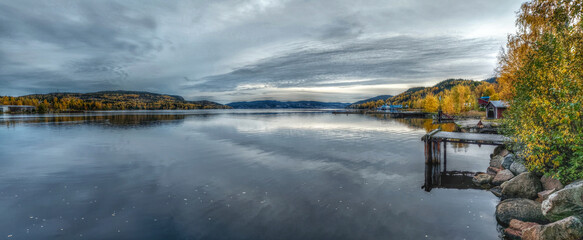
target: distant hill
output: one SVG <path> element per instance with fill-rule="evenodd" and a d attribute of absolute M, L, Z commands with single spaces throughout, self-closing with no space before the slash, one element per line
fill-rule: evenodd
<path fill-rule="evenodd" d="M 43 104 L 42 108 L 46 108 L 50 111 L 81 110 L 136 110 L 145 109 L 149 110 L 168 109 L 221 109 L 230 107 L 215 102 L 207 101 L 187 101 L 181 96 L 161 94 L 141 91 L 104 91 L 89 93 L 61 93 L 33 94 L 15 98 L 14 101 L 26 102 L 31 105 L 38 105 Z"/>
<path fill-rule="evenodd" d="M 491 77 L 493 78 L 490 78 L 482 80 L 482 81 L 487 82 L 492 84 L 496 84 L 497 82 L 497 78 L 495 77 Z"/>
<path fill-rule="evenodd" d="M 376 102 L 379 100 L 381 100 L 385 101 L 390 98 L 394 96 L 392 95 L 380 95 L 375 97 L 374 97 L 363 100 L 358 101 L 353 103 L 346 107 L 347 108 L 363 108 L 363 107 L 365 103 Z"/>
<path fill-rule="evenodd" d="M 477 86 L 481 84 L 481 82 L 472 80 L 456 79 L 447 79 L 431 87 L 417 87 L 411 88 L 404 92 L 398 95 L 394 96 L 389 99 L 393 104 L 397 104 L 410 105 L 413 101 L 424 98 L 427 94 L 431 93 L 435 95 L 442 92 L 446 90 L 451 90 L 454 86 L 461 85 L 466 85 L 473 89 Z"/>
<path fill-rule="evenodd" d="M 344 108 L 349 105 L 349 103 L 331 102 L 305 101 L 290 101 L 286 102 L 270 100 L 266 100 L 262 101 L 238 102 L 233 102 L 226 105 L 236 109 L 276 109 L 299 108 L 315 109 L 320 108 L 337 109 Z"/>
<path fill-rule="evenodd" d="M 389 99 L 390 98 L 394 96 L 392 95 L 381 95 L 374 97 L 363 100 L 358 101 L 351 104 L 360 104 L 372 101 L 383 100 Z"/>

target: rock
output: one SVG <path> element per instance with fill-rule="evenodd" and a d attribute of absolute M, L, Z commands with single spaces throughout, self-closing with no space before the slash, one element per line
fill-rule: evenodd
<path fill-rule="evenodd" d="M 508 199 L 500 202 L 496 208 L 496 217 L 497 221 L 501 223 L 501 225 L 508 226 L 512 219 L 516 219 L 522 221 L 539 223 L 543 224 L 549 222 L 542 213 L 540 206 L 540 204 L 528 199 L 517 198 L 515 199 Z"/>
<path fill-rule="evenodd" d="M 532 227 L 535 226 L 539 226 L 539 224 L 531 222 L 524 222 L 516 219 L 512 219 L 510 222 L 509 228 L 504 229 L 504 237 L 508 239 L 522 239 L 523 232 L 527 229 Z"/>
<path fill-rule="evenodd" d="M 503 169 L 500 168 L 488 167 L 487 172 L 487 174 L 494 176 L 500 171 Z"/>
<path fill-rule="evenodd" d="M 541 179 L 541 182 L 544 190 L 552 190 L 550 189 L 560 190 L 564 188 L 563 184 L 558 180 L 547 176 L 543 176 Z"/>
<path fill-rule="evenodd" d="M 520 174 L 528 171 L 525 165 L 521 163 L 514 161 L 516 162 L 511 163 L 509 170 L 515 175 L 519 175 Z"/>
<path fill-rule="evenodd" d="M 504 145 L 500 145 L 496 147 L 495 148 L 493 152 L 493 155 L 499 155 L 502 151 L 506 149 Z"/>
<path fill-rule="evenodd" d="M 503 149 L 498 155 L 502 157 L 504 157 L 509 154 L 509 151 L 505 149 Z"/>
<path fill-rule="evenodd" d="M 504 158 L 498 155 L 496 155 L 492 157 L 490 161 L 490 167 L 499 168 L 503 167 L 502 166 L 502 162 L 504 161 Z"/>
<path fill-rule="evenodd" d="M 541 199 L 543 201 L 547 199 L 551 194 L 555 192 L 555 189 L 549 189 L 551 190 L 547 190 L 540 192 L 537 194 L 539 199 Z"/>
<path fill-rule="evenodd" d="M 490 190 L 495 196 L 500 197 L 502 196 L 502 188 L 499 186 L 497 186 L 490 189 Z"/>
<path fill-rule="evenodd" d="M 506 228 L 505 230 L 504 228 L 504 239 L 509 240 L 521 240 L 522 238 L 522 230 L 510 228 Z"/>
<path fill-rule="evenodd" d="M 502 192 L 503 198 L 522 198 L 533 199 L 537 198 L 538 192 L 542 191 L 542 186 L 539 179 L 532 173 L 528 172 L 521 174 L 502 184 Z"/>
<path fill-rule="evenodd" d="M 508 154 L 508 155 L 504 157 L 504 159 L 502 163 L 502 167 L 505 169 L 509 169 L 511 165 L 514 161 L 514 155 L 512 154 Z"/>
<path fill-rule="evenodd" d="M 484 173 L 478 173 L 473 177 L 472 182 L 475 184 L 473 185 L 479 186 L 485 188 L 490 188 L 490 183 L 493 178 L 491 175 Z"/>
<path fill-rule="evenodd" d="M 565 240 L 574 240 L 583 239 L 583 223 L 579 217 L 571 216 L 561 220 L 546 225 L 538 226 L 535 225 L 531 227 L 524 230 L 522 236 L 524 240 L 554 240 L 558 239 Z"/>
<path fill-rule="evenodd" d="M 504 170 L 499 171 L 493 179 L 492 182 L 493 185 L 500 185 L 505 182 L 513 178 L 514 178 L 515 175 L 509 170 L 508 169 L 504 169 Z"/>
<path fill-rule="evenodd" d="M 558 220 L 574 215 L 583 215 L 583 180 L 579 180 L 568 185 L 564 188 L 550 195 L 547 200 L 543 201 L 542 206 L 542 210 L 544 214 L 548 219 L 553 220 Z"/>

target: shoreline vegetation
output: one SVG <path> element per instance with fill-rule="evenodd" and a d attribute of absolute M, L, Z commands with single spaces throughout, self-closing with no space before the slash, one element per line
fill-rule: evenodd
<path fill-rule="evenodd" d="M 583 239 L 583 37 L 583 1 L 557 0 L 533 0 L 522 4 L 517 14 L 517 33 L 509 35 L 506 51 L 502 51 L 499 59 L 498 78 L 500 98 L 509 102 L 510 106 L 505 114 L 503 133 L 512 138 L 512 142 L 508 143 L 502 148 L 498 148 L 491 156 L 490 166 L 486 173 L 478 174 L 474 177 L 474 184 L 489 187 L 494 186 L 491 191 L 502 200 L 496 207 L 496 219 L 505 227 L 504 234 L 505 239 L 566 239 L 570 240 Z"/>
<path fill-rule="evenodd" d="M 35 112 L 39 113 L 60 112 L 83 111 L 112 110 L 178 110 L 201 109 L 230 109 L 231 107 L 214 102 L 208 101 L 187 101 L 183 98 L 179 96 L 136 91 L 103 91 L 91 93 L 59 93 L 37 94 L 16 97 L 6 96 L 0 97 L 0 105 L 26 105 L 36 107 Z"/>

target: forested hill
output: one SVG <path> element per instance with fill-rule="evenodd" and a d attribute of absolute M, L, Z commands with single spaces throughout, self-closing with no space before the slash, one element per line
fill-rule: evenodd
<path fill-rule="evenodd" d="M 332 109 L 343 108 L 347 107 L 350 103 L 330 102 L 306 101 L 290 101 L 286 102 L 270 100 L 265 100 L 263 101 L 239 102 L 235 102 L 227 104 L 229 106 L 236 109 L 267 109 L 274 108 L 278 109 L 289 108 L 308 108 L 312 109 L 321 108 L 327 108 Z"/>
<path fill-rule="evenodd" d="M 419 87 L 411 88 L 404 92 L 393 97 L 387 100 L 395 104 L 399 104 L 407 106 L 415 106 L 417 102 L 423 99 L 426 95 L 431 94 L 436 96 L 445 91 L 453 88 L 457 86 L 467 86 L 472 90 L 484 83 L 483 81 L 479 81 L 459 79 L 447 79 L 431 87 Z"/>
<path fill-rule="evenodd" d="M 7 105 L 31 105 L 36 106 L 41 111 L 58 111 L 101 110 L 159 110 L 190 109 L 221 109 L 230 107 L 217 103 L 209 101 L 186 101 L 183 97 L 179 96 L 137 91 L 100 91 L 102 92 L 84 93 L 59 93 L 37 94 L 29 95 L 18 97 L 0 97 L 0 104 Z"/>
<path fill-rule="evenodd" d="M 398 105 L 402 105 L 406 108 L 413 108 L 417 109 L 424 108 L 425 103 L 424 101 L 427 96 L 440 97 L 450 100 L 452 96 L 458 103 L 456 106 L 462 101 L 466 101 L 471 105 L 476 98 L 483 96 L 489 96 L 493 99 L 498 99 L 498 96 L 496 92 L 496 78 L 490 78 L 482 81 L 478 81 L 459 79 L 448 79 L 438 83 L 431 87 L 414 87 L 409 89 L 402 93 L 395 96 L 383 95 L 357 102 L 349 106 L 348 108 L 362 109 L 375 109 L 387 103 Z M 461 111 L 461 109 L 456 108 L 456 112 Z M 462 94 L 464 99 L 460 100 Z"/>

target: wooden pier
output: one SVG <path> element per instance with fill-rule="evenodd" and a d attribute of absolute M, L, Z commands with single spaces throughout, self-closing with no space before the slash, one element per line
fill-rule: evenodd
<path fill-rule="evenodd" d="M 443 141 L 443 157 L 445 162 L 447 155 L 446 150 L 446 146 L 447 142 L 462 143 L 468 143 L 490 145 L 501 145 L 510 140 L 509 138 L 501 135 L 491 134 L 466 133 L 456 132 L 445 132 L 437 129 L 428 133 L 420 139 L 425 142 L 426 163 L 437 163 L 441 162 L 441 144 Z"/>
<path fill-rule="evenodd" d="M 431 113 L 419 112 L 408 112 L 404 111 L 400 112 L 380 111 L 335 111 L 331 113 L 334 114 L 382 114 L 390 116 L 392 118 L 431 118 L 432 114 Z"/>
<path fill-rule="evenodd" d="M 447 142 L 493 145 L 501 145 L 510 139 L 501 135 L 472 133 L 452 132 L 445 132 L 437 129 L 428 133 L 421 138 L 425 143 L 425 184 L 421 187 L 429 192 L 433 188 L 473 189 L 478 189 L 480 188 L 472 184 L 472 179 L 475 173 L 464 171 L 447 171 Z M 441 154 L 442 150 L 441 142 L 443 145 L 443 154 Z"/>

